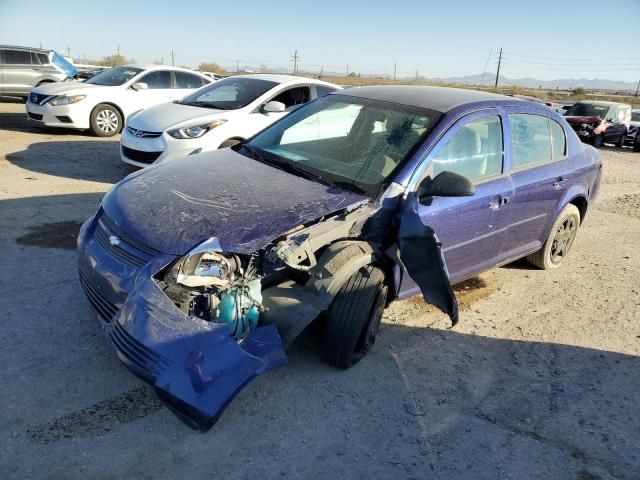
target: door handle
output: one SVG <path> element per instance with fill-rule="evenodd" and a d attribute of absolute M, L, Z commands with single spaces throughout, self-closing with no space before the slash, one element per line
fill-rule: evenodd
<path fill-rule="evenodd" d="M 505 205 L 509 203 L 510 200 L 509 197 L 498 195 L 489 203 L 489 208 L 493 209 L 491 210 L 496 210 Z"/>
<path fill-rule="evenodd" d="M 566 179 L 562 177 L 558 177 L 554 183 L 553 184 L 552 183 L 553 187 L 558 188 L 568 181 Z"/>
<path fill-rule="evenodd" d="M 503 206 L 509 203 L 509 198 L 504 196 L 501 196 L 500 199 L 500 205 Z"/>

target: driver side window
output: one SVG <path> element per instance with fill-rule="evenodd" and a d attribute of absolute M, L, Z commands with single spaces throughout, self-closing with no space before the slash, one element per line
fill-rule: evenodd
<path fill-rule="evenodd" d="M 471 121 L 463 126 L 439 149 L 428 167 L 427 174 L 433 178 L 443 171 L 450 171 L 463 176 L 473 182 L 502 173 L 503 151 L 502 123 L 498 115 L 479 118 Z"/>

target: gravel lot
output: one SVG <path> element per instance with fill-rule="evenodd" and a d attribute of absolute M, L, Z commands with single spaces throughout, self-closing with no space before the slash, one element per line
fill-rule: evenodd
<path fill-rule="evenodd" d="M 519 262 L 488 273 L 456 288 L 463 307 L 459 326 L 449 330 L 447 317 L 413 298 L 389 307 L 377 346 L 365 361 L 343 373 L 320 362 L 312 331 L 300 339 L 291 351 L 289 365 L 263 375 L 243 390 L 210 433 L 190 431 L 156 400 L 152 391 L 121 366 L 93 320 L 77 279 L 74 245 L 78 224 L 95 211 L 106 189 L 132 171 L 118 160 L 117 140 L 96 139 L 87 134 L 39 128 L 25 119 L 24 104 L 0 99 L 0 245 L 3 263 L 0 279 L 0 469 L 3 478 L 309 478 L 548 479 L 640 479 L 640 154 L 626 149 L 604 148 L 605 176 L 601 196 L 583 224 L 574 251 L 563 268 L 543 273 Z"/>

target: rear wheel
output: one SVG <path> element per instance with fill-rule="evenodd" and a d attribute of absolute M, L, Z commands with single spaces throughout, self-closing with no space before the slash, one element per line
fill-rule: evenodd
<path fill-rule="evenodd" d="M 329 310 L 329 315 L 325 328 L 322 354 L 324 361 L 338 368 L 346 369 L 358 363 L 368 352 L 374 344 L 380 325 L 387 298 L 388 289 L 384 282 L 384 273 L 380 268 L 370 265 L 362 268 L 348 279 L 336 296 Z"/>
<path fill-rule="evenodd" d="M 100 137 L 110 137 L 118 133 L 122 126 L 122 117 L 118 109 L 111 105 L 107 104 L 100 104 L 93 109 L 90 118 L 90 130 L 96 135 Z"/>
<path fill-rule="evenodd" d="M 559 267 L 568 254 L 574 243 L 580 223 L 580 213 L 577 207 L 572 204 L 568 204 L 564 208 L 556 220 L 547 239 L 540 250 L 526 257 L 528 262 L 542 269 L 550 269 Z"/>

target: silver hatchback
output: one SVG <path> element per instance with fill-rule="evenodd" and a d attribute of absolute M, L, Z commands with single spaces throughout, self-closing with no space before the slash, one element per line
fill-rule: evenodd
<path fill-rule="evenodd" d="M 63 81 L 69 78 L 74 78 L 77 74 L 75 67 L 55 51 L 25 47 L 9 46 L 0 45 L 0 95 L 27 97 L 31 89 L 42 84 L 54 82 Z"/>

